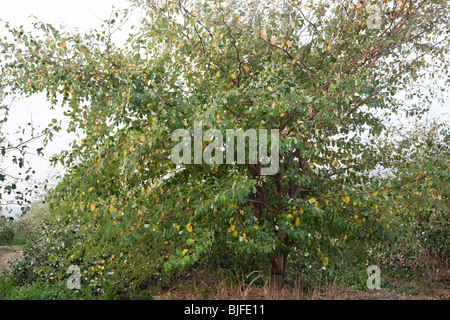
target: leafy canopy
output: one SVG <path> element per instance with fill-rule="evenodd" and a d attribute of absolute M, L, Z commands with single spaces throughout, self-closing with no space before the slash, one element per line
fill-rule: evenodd
<path fill-rule="evenodd" d="M 345 239 L 363 239 L 383 231 L 378 211 L 389 206 L 391 190 L 415 182 L 415 176 L 400 182 L 394 177 L 388 186 L 383 178 L 370 174 L 392 154 L 393 146 L 376 142 L 386 123 L 379 114 L 396 113 L 405 102 L 397 99 L 396 92 L 407 90 L 406 98 L 414 103 L 407 115 L 420 114 L 428 107 L 421 101 L 430 97 L 410 87 L 434 72 L 448 72 L 449 5 L 447 1 L 310 1 L 305 4 L 295 1 L 133 1 L 145 14 L 125 47 L 116 47 L 110 38 L 124 19 L 119 13 L 105 23 L 102 30 L 83 34 L 69 33 L 42 22 L 35 22 L 33 33 L 6 25 L 14 40 L 0 42 L 3 51 L 0 82 L 5 95 L 45 93 L 52 104 L 67 106 L 71 131 L 81 131 L 86 138 L 71 143 L 71 149 L 52 158 L 66 165 L 67 171 L 51 196 L 53 209 L 67 225 L 77 225 L 85 241 L 76 243 L 67 254 L 58 257 L 64 265 L 81 260 L 87 272 L 98 275 L 97 262 L 100 256 L 117 260 L 121 251 L 124 270 L 160 269 L 171 270 L 191 265 L 220 248 L 231 248 L 240 255 L 268 260 L 291 251 L 294 247 L 313 252 L 325 265 L 331 263 L 322 251 L 323 244 L 345 245 Z M 259 165 L 175 165 L 170 158 L 172 148 L 171 133 L 180 127 L 192 131 L 196 121 L 202 121 L 205 129 L 280 129 L 280 170 L 275 176 L 261 176 Z M 377 5 L 381 8 L 381 27 L 368 28 L 368 4 Z"/>

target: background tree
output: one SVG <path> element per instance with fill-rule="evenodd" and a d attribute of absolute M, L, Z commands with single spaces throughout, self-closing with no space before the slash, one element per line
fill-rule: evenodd
<path fill-rule="evenodd" d="M 0 92 L 0 195 L 0 215 L 11 213 L 11 205 L 20 205 L 22 212 L 27 211 L 27 205 L 31 202 L 34 195 L 40 192 L 38 185 L 44 186 L 45 182 L 39 184 L 33 177 L 35 171 L 28 161 L 28 157 L 33 156 L 43 156 L 42 152 L 44 145 L 37 148 L 35 152 L 31 151 L 30 143 L 41 140 L 49 136 L 53 130 L 46 129 L 43 133 L 38 133 L 36 128 L 33 127 L 32 119 L 22 127 L 17 127 L 14 131 L 5 129 L 8 121 L 9 114 L 14 102 L 4 103 L 1 90 Z"/>
<path fill-rule="evenodd" d="M 134 1 L 135 5 L 145 9 L 146 14 L 136 32 L 131 35 L 127 47 L 116 48 L 110 38 L 121 23 L 119 13 L 103 25 L 103 31 L 80 34 L 66 33 L 38 21 L 33 35 L 21 29 L 8 28 L 14 38 L 13 42 L 0 42 L 10 64 L 2 64 L 1 86 L 28 94 L 44 91 L 53 105 L 60 103 L 69 108 L 66 114 L 71 119 L 69 130 L 82 130 L 86 137 L 71 144 L 72 149 L 53 158 L 67 166 L 67 172 L 52 194 L 52 208 L 66 225 L 77 226 L 84 232 L 76 235 L 85 239 L 64 252 L 55 253 L 52 263 L 59 266 L 77 262 L 83 264 L 83 272 L 97 279 L 101 271 L 99 259 L 116 266 L 119 250 L 123 275 L 140 277 L 143 269 L 154 275 L 192 265 L 226 247 L 249 260 L 270 263 L 272 282 L 275 288 L 281 289 L 289 255 L 300 248 L 318 257 L 324 267 L 333 263 L 323 250 L 325 246 L 345 245 L 347 239 L 371 238 L 385 229 L 379 218 L 379 209 L 390 205 L 389 189 L 384 185 L 385 180 L 369 174 L 383 164 L 390 149 L 376 143 L 375 137 L 383 132 L 385 120 L 374 111 L 395 112 L 405 102 L 396 98 L 396 91 L 408 89 L 407 99 L 416 99 L 410 113 L 423 112 L 419 93 L 408 87 L 436 71 L 448 73 L 448 1 L 322 1 L 303 3 L 295 1 Z M 175 165 L 170 158 L 172 148 L 171 133 L 180 127 L 192 131 L 196 121 L 202 121 L 205 129 L 280 129 L 280 170 L 273 176 L 261 175 L 261 165 Z M 367 11 L 367 5 L 377 5 L 380 11 L 380 30 L 374 22 L 373 11 Z M 401 182 L 391 183 L 397 189 Z M 409 184 L 417 181 L 410 176 Z"/>

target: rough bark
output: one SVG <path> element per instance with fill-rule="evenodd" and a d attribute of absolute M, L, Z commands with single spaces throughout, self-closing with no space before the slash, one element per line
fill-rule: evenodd
<path fill-rule="evenodd" d="M 284 282 L 284 275 L 286 267 L 287 259 L 287 253 L 274 256 L 270 261 L 271 265 L 271 288 L 274 293 L 278 293 L 282 290 Z M 289 237 L 283 232 L 279 234 L 279 235 L 282 240 L 287 247 L 289 247 Z"/>
<path fill-rule="evenodd" d="M 284 255 L 274 256 L 270 261 L 271 265 L 271 279 L 270 283 L 272 291 L 275 292 L 280 292 L 283 286 L 285 263 Z"/>

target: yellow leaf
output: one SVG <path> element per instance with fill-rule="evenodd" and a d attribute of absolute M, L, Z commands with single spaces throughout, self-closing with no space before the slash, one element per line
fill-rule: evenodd
<path fill-rule="evenodd" d="M 140 141 L 143 142 L 145 141 L 145 136 L 144 135 L 140 135 Z"/>
<path fill-rule="evenodd" d="M 331 39 L 328 44 L 327 46 L 327 50 L 330 51 L 331 51 L 332 47 L 333 39 Z"/>
<path fill-rule="evenodd" d="M 373 196 L 376 196 L 378 193 L 378 191 L 375 191 L 373 194 Z"/>
<path fill-rule="evenodd" d="M 66 44 L 65 43 L 61 43 L 60 46 L 63 50 L 66 46 Z"/>
<path fill-rule="evenodd" d="M 285 114 L 283 111 L 280 115 L 280 117 L 283 117 Z"/>
<path fill-rule="evenodd" d="M 268 88 L 269 91 L 273 92 L 273 89 L 270 85 Z"/>
<path fill-rule="evenodd" d="M 188 232 L 192 232 L 192 228 L 191 223 L 189 223 L 186 225 L 186 230 L 187 228 Z"/>
<path fill-rule="evenodd" d="M 217 77 L 221 76 L 220 75 L 220 71 L 217 71 L 216 76 Z"/>
<path fill-rule="evenodd" d="M 93 203 L 91 203 L 90 207 L 91 211 L 94 211 L 95 209 L 95 204 Z"/>
<path fill-rule="evenodd" d="M 287 217 L 288 218 L 292 218 L 292 214 L 288 214 Z"/>
<path fill-rule="evenodd" d="M 114 210 L 114 205 L 111 205 L 110 208 L 109 212 L 110 211 L 111 214 Z"/>
<path fill-rule="evenodd" d="M 229 229 L 228 227 L 228 232 L 231 232 L 235 230 L 235 225 L 232 225 Z"/>
<path fill-rule="evenodd" d="M 265 30 L 261 31 L 261 38 L 264 38 L 262 39 L 267 40 L 267 35 Z"/>
<path fill-rule="evenodd" d="M 312 198 L 308 201 L 312 204 L 316 202 L 316 199 Z"/>
<path fill-rule="evenodd" d="M 271 44 L 274 45 L 276 44 L 276 40 L 273 38 L 271 38 Z"/>
<path fill-rule="evenodd" d="M 301 213 L 299 214 L 303 214 L 304 212 L 303 208 L 300 208 L 299 212 Z"/>
<path fill-rule="evenodd" d="M 287 40 L 286 43 L 287 46 L 290 47 L 292 46 L 292 42 L 289 40 Z"/>
<path fill-rule="evenodd" d="M 182 252 L 182 255 L 185 255 L 188 251 L 188 249 L 184 249 Z"/>
<path fill-rule="evenodd" d="M 247 72 L 248 73 L 250 69 L 248 66 L 244 66 L 245 72 Z"/>
<path fill-rule="evenodd" d="M 327 257 L 326 256 L 323 260 L 323 265 L 326 266 L 329 262 L 329 258 Z"/>
<path fill-rule="evenodd" d="M 299 226 L 301 221 L 299 217 L 297 217 L 295 223 L 296 226 L 298 227 Z"/>
<path fill-rule="evenodd" d="M 344 196 L 343 198 L 342 196 L 342 200 L 347 204 L 349 203 L 350 199 L 348 196 Z"/>
<path fill-rule="evenodd" d="M 233 237 L 237 237 L 238 234 L 236 229 L 232 231 L 234 232 L 232 233 Z"/>

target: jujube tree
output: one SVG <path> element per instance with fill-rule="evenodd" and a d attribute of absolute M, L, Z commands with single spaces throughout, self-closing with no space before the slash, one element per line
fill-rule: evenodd
<path fill-rule="evenodd" d="M 119 249 L 148 263 L 127 262 L 125 269 L 137 271 L 138 266 L 159 266 L 166 271 L 193 265 L 221 244 L 244 256 L 268 261 L 274 288 L 281 288 L 289 254 L 295 248 L 310 246 L 314 239 L 343 241 L 362 232 L 369 238 L 381 228 L 377 210 L 390 204 L 389 188 L 370 173 L 382 163 L 390 149 L 373 142 L 384 129 L 384 119 L 375 112 L 395 112 L 404 102 L 395 97 L 397 91 L 408 90 L 406 96 L 417 104 L 410 112 L 421 112 L 420 95 L 409 86 L 423 78 L 426 71 L 447 69 L 449 5 L 447 1 L 217 1 L 134 1 L 145 13 L 140 25 L 123 49 L 114 45 L 110 38 L 118 26 L 119 15 L 105 23 L 103 32 L 76 34 L 61 31 L 48 24 L 37 22 L 34 27 L 44 33 L 40 36 L 9 28 L 15 41 L 0 43 L 13 62 L 2 65 L 1 85 L 28 94 L 45 91 L 51 103 L 66 105 L 71 130 L 81 130 L 86 137 L 71 144 L 71 149 L 54 158 L 67 166 L 67 172 L 52 194 L 52 206 L 68 224 L 82 221 L 88 240 L 69 249 L 67 262 L 82 256 L 85 262 L 102 255 L 110 257 Z M 193 132 L 195 122 L 202 122 L 205 129 L 214 128 L 224 133 L 228 129 L 279 129 L 279 171 L 273 175 L 261 175 L 261 164 L 228 164 L 216 165 L 174 164 L 170 155 L 175 144 L 170 134 L 180 128 Z M 330 259 L 318 248 L 314 248 L 326 267 Z"/>

